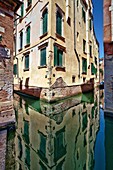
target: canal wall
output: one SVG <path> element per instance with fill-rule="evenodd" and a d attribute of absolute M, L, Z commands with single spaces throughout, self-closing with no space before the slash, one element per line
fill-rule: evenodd
<path fill-rule="evenodd" d="M 94 79 L 92 79 L 86 83 L 79 85 L 71 86 L 67 86 L 67 84 L 61 79 L 63 78 L 58 78 L 54 85 L 49 88 L 30 87 L 21 86 L 21 89 L 18 85 L 14 85 L 14 88 L 15 92 L 21 92 L 21 93 L 29 95 L 34 97 L 41 98 L 39 99 L 44 100 L 48 102 L 52 102 L 60 100 L 66 98 L 82 93 L 92 91 L 94 88 Z"/>
<path fill-rule="evenodd" d="M 7 134 L 7 130 L 2 130 L 4 131 L 0 131 L 0 170 L 5 170 L 5 163 L 6 149 L 6 144 Z"/>

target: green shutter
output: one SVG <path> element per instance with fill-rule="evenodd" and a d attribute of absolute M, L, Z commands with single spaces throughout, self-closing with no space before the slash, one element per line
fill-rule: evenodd
<path fill-rule="evenodd" d="M 14 64 L 13 69 L 13 74 L 16 75 L 17 75 L 17 64 Z"/>
<path fill-rule="evenodd" d="M 27 29 L 27 36 L 26 39 L 27 37 L 26 42 L 28 44 L 30 44 L 30 25 Z"/>
<path fill-rule="evenodd" d="M 28 121 L 24 121 L 24 138 L 26 143 L 29 144 L 29 122 Z"/>
<path fill-rule="evenodd" d="M 47 9 L 43 16 L 43 34 L 47 32 L 48 19 L 48 16 Z"/>
<path fill-rule="evenodd" d="M 59 65 L 57 63 L 57 49 L 58 51 L 57 46 L 54 46 L 54 66 L 55 66 Z"/>
<path fill-rule="evenodd" d="M 29 67 L 29 55 L 26 55 L 25 58 L 25 69 L 28 69 Z"/>
<path fill-rule="evenodd" d="M 21 17 L 23 17 L 24 13 L 24 2 L 21 6 Z"/>
<path fill-rule="evenodd" d="M 23 32 L 21 32 L 20 35 L 20 49 L 24 48 L 23 47 Z"/>
<path fill-rule="evenodd" d="M 56 32 L 60 35 L 62 35 L 62 17 L 60 13 L 58 12 L 57 11 L 56 20 Z"/>
<path fill-rule="evenodd" d="M 83 58 L 82 61 L 82 71 L 83 73 L 87 73 L 87 60 Z"/>
<path fill-rule="evenodd" d="M 41 50 L 41 57 L 40 64 L 41 66 L 46 65 L 46 48 L 45 48 Z"/>
<path fill-rule="evenodd" d="M 58 62 L 59 60 L 58 65 L 61 66 L 62 66 L 62 61 L 63 51 L 59 50 L 58 53 Z"/>

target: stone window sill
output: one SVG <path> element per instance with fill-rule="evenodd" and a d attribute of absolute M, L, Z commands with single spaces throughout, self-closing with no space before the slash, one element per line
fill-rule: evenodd
<path fill-rule="evenodd" d="M 18 51 L 20 51 L 18 52 L 22 51 L 22 49 L 21 47 Z"/>
<path fill-rule="evenodd" d="M 28 45 L 27 43 L 24 47 L 26 48 L 30 46 L 30 42 Z"/>
<path fill-rule="evenodd" d="M 82 74 L 86 75 L 87 73 L 86 72 L 82 72 Z"/>
<path fill-rule="evenodd" d="M 24 71 L 25 73 L 25 71 L 29 71 L 29 68 L 25 68 Z"/>
<path fill-rule="evenodd" d="M 64 71 L 65 73 L 65 67 L 63 66 L 55 66 L 56 71 Z"/>
<path fill-rule="evenodd" d="M 28 12 L 32 5 L 31 4 L 26 8 L 26 12 Z"/>
<path fill-rule="evenodd" d="M 64 42 L 65 42 L 65 38 L 60 35 L 57 33 L 56 32 L 56 37 Z"/>
<path fill-rule="evenodd" d="M 47 31 L 46 33 L 45 33 L 39 37 L 41 39 L 49 34 L 48 33 Z"/>
<path fill-rule="evenodd" d="M 38 69 L 47 68 L 47 65 L 42 65 L 44 66 L 38 66 Z"/>

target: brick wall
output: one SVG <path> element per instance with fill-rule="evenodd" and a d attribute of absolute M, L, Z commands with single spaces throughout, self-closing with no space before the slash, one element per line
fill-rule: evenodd
<path fill-rule="evenodd" d="M 8 9 L 4 7 L 2 10 L 0 9 L 0 36 L 2 36 L 2 38 L 0 42 L 0 48 L 6 48 L 10 49 L 10 58 L 3 58 L 0 53 L 0 120 L 3 112 L 9 111 L 9 105 L 11 111 L 11 107 L 13 111 L 12 99 L 13 100 L 13 66 L 13 12 Z M 0 3 L 0 7 L 2 7 L 4 6 Z"/>

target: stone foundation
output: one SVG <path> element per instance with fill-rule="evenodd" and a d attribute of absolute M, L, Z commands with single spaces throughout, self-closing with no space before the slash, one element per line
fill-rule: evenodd
<path fill-rule="evenodd" d="M 77 94 L 86 92 L 91 91 L 94 89 L 94 79 L 91 80 L 84 84 L 80 85 L 67 86 L 65 83 L 66 82 L 63 82 L 62 78 L 58 78 L 60 79 L 57 79 L 54 85 L 53 85 L 49 88 L 30 87 L 28 87 L 22 86 L 21 90 L 18 85 L 15 85 L 14 88 L 15 92 L 20 92 L 24 94 L 30 95 L 34 97 L 41 98 L 39 99 L 44 100 L 48 102 L 52 102 L 57 101 L 61 99 L 67 98 L 72 96 L 77 95 Z"/>

